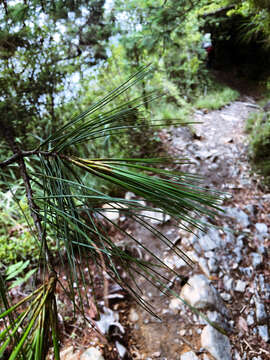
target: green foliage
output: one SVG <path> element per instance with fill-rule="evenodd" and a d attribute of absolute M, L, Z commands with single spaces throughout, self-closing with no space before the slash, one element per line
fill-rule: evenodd
<path fill-rule="evenodd" d="M 217 86 L 216 85 L 215 90 L 211 90 L 207 94 L 203 95 L 202 95 L 195 101 L 194 106 L 199 109 L 217 110 L 230 103 L 236 100 L 239 96 L 239 95 L 238 91 L 237 91 L 225 86 Z"/>
<path fill-rule="evenodd" d="M 84 71 L 97 63 L 106 59 L 105 46 L 112 30 L 112 25 L 105 21 L 104 8 L 104 0 L 87 1 L 81 0 L 75 2 L 59 0 L 53 1 L 45 1 L 27 0 L 23 2 L 1 2 L 0 7 L 0 75 L 0 110 L 2 114 L 2 122 L 11 123 L 17 128 L 17 134 L 25 144 L 31 147 L 32 134 L 39 136 L 45 133 L 50 122 L 61 121 L 60 117 L 56 117 L 55 108 L 65 99 L 67 91 L 75 93 L 70 85 L 71 73 Z M 66 92 L 64 96 L 63 91 L 64 84 Z"/>
<path fill-rule="evenodd" d="M 20 184 L 5 192 L 2 191 L 0 195 L 0 263 L 8 265 L 21 260 L 25 261 L 30 259 L 32 264 L 32 265 L 38 262 L 41 253 L 40 244 L 34 235 L 35 231 L 33 227 L 33 220 L 31 216 L 27 202 L 26 196 L 22 194 L 22 185 Z M 53 252 L 57 249 L 55 240 L 52 232 L 48 228 L 48 241 Z"/>
<path fill-rule="evenodd" d="M 28 281 L 33 275 L 37 270 L 38 269 L 34 269 L 30 270 L 25 274 L 24 275 L 24 270 L 30 265 L 30 261 L 28 260 L 24 262 L 22 261 L 8 266 L 5 273 L 6 277 L 5 281 L 9 281 L 13 280 L 9 288 L 10 289 L 21 285 Z"/>
<path fill-rule="evenodd" d="M 269 186 L 270 182 L 270 120 L 269 113 L 258 112 L 250 115 L 247 121 L 246 129 L 249 133 L 249 140 L 250 154 L 253 165 L 255 170 L 264 176 L 265 181 Z"/>

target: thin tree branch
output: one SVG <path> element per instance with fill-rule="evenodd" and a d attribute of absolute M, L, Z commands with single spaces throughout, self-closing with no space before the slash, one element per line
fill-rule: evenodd
<path fill-rule="evenodd" d="M 24 157 L 32 155 L 39 152 L 38 151 L 22 152 L 15 140 L 13 129 L 9 125 L 8 128 L 5 124 L 1 124 L 2 126 L 0 132 L 5 139 L 14 154 L 12 157 L 4 162 L 10 164 L 16 162 L 18 163 L 19 167 L 20 174 L 23 180 L 30 212 L 33 219 L 38 234 L 38 238 L 40 242 L 41 246 L 44 245 L 45 253 L 47 262 L 51 271 L 53 271 L 52 266 L 53 262 L 52 256 L 45 240 L 46 238 L 46 229 L 43 230 L 40 217 L 38 212 L 39 208 L 35 203 L 33 199 L 33 192 L 30 181 L 25 164 Z"/>
<path fill-rule="evenodd" d="M 18 163 L 19 158 L 29 157 L 33 155 L 53 156 L 59 156 L 57 153 L 41 151 L 37 150 L 33 150 L 31 151 L 23 151 L 15 153 L 15 154 L 6 160 L 0 163 L 0 168 L 3 168 L 9 165 L 14 163 Z"/>

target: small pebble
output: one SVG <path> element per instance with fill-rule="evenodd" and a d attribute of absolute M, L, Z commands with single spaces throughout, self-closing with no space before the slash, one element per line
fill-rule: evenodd
<path fill-rule="evenodd" d="M 248 326 L 252 326 L 254 323 L 254 318 L 250 313 L 247 317 L 247 322 Z"/>
<path fill-rule="evenodd" d="M 136 312 L 134 308 L 131 308 L 129 315 L 129 319 L 130 321 L 135 323 L 136 322 L 139 320 L 139 316 L 137 312 Z"/>
<path fill-rule="evenodd" d="M 237 280 L 236 285 L 234 289 L 234 290 L 242 293 L 245 292 L 245 291 L 247 284 L 246 282 L 241 280 Z"/>
<path fill-rule="evenodd" d="M 231 295 L 227 293 L 220 293 L 220 297 L 221 296 L 223 300 L 227 302 L 231 300 Z"/>
<path fill-rule="evenodd" d="M 257 223 L 256 222 L 255 227 L 258 233 L 262 234 L 266 234 L 268 230 L 268 228 L 266 224 L 262 223 Z"/>
<path fill-rule="evenodd" d="M 210 271 L 214 273 L 218 271 L 218 263 L 216 259 L 217 258 L 211 257 L 208 261 L 208 267 Z"/>
<path fill-rule="evenodd" d="M 232 289 L 233 279 L 231 278 L 227 275 L 225 275 L 223 279 L 223 281 L 224 287 L 226 291 L 230 291 Z"/>
<path fill-rule="evenodd" d="M 199 360 L 199 359 L 193 351 L 189 351 L 181 355 L 180 360 Z"/>
<path fill-rule="evenodd" d="M 261 338 L 266 342 L 270 341 L 269 340 L 268 326 L 266 325 L 260 325 L 262 326 L 258 326 L 258 333 Z"/>
<path fill-rule="evenodd" d="M 261 254 L 255 253 L 251 253 L 252 259 L 252 264 L 255 269 L 257 269 L 262 263 L 263 262 L 263 258 Z"/>
<path fill-rule="evenodd" d="M 267 315 L 264 304 L 261 302 L 257 300 L 255 300 L 256 312 L 256 317 L 258 324 L 261 324 L 267 321 Z"/>

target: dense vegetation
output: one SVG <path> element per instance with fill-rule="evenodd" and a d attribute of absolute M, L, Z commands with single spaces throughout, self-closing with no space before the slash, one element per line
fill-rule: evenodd
<path fill-rule="evenodd" d="M 157 208 L 169 214 L 185 227 L 201 225 L 190 213 L 213 214 L 218 196 L 196 186 L 196 177 L 176 172 L 177 164 L 167 157 L 161 158 L 157 129 L 162 126 L 189 122 L 194 108 L 219 108 L 237 98 L 238 92 L 216 82 L 207 66 L 207 53 L 202 45 L 204 33 L 211 32 L 217 54 L 213 65 L 214 69 L 224 68 L 220 49 L 239 40 L 239 46 L 258 46 L 264 55 L 270 48 L 270 12 L 268 1 L 238 1 L 146 0 L 117 0 L 107 3 L 103 0 L 86 1 L 82 0 L 26 0 L 22 1 L 3 1 L 0 6 L 0 107 L 1 111 L 0 148 L 1 189 L 0 206 L 1 215 L 0 250 L 1 271 L 0 278 L 0 293 L 4 310 L 1 317 L 7 319 L 6 330 L 1 333 L 0 355 L 20 358 L 23 351 L 30 358 L 44 359 L 48 348 L 47 335 L 52 335 L 56 359 L 58 355 L 55 290 L 58 280 L 55 270 L 55 253 L 66 267 L 70 296 L 74 303 L 74 309 L 83 312 L 83 304 L 77 284 L 89 281 L 80 270 L 80 261 L 87 254 L 92 262 L 103 269 L 105 264 L 110 277 L 123 286 L 123 280 L 115 265 L 116 259 L 128 273 L 145 271 L 151 280 L 164 284 L 157 271 L 159 264 L 146 263 L 121 250 L 110 238 L 106 221 L 118 228 L 104 215 L 103 206 L 108 205 L 111 212 L 122 211 L 147 227 L 147 219 L 140 215 L 142 210 Z M 22 301 L 23 309 L 16 315 L 17 306 L 11 307 L 7 287 L 27 280 L 34 272 L 43 285 Z M 251 138 L 254 159 L 263 159 L 269 148 L 269 122 L 259 123 L 255 121 L 250 128 L 261 130 L 260 135 Z M 125 191 L 131 191 L 148 201 L 146 206 L 135 200 L 127 200 L 122 196 Z M 130 286 L 126 284 L 127 289 L 143 306 L 148 307 Z M 234 59 L 227 58 L 226 66 L 238 66 Z M 259 74 L 256 65 L 252 70 L 252 76 Z M 174 171 L 169 173 L 167 167 L 171 161 Z M 164 242 L 169 240 L 156 233 Z M 264 86 L 268 76 L 264 74 Z M 17 330 L 23 327 L 23 335 Z"/>

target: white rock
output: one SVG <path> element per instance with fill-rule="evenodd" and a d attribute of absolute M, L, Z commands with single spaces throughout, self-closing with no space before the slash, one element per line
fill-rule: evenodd
<path fill-rule="evenodd" d="M 200 246 L 203 251 L 210 251 L 223 246 L 223 241 L 219 234 L 217 230 L 213 229 L 210 229 L 207 234 L 203 236 L 198 239 Z"/>
<path fill-rule="evenodd" d="M 199 264 L 204 274 L 208 277 L 210 277 L 210 272 L 208 267 L 207 262 L 205 258 L 199 258 Z"/>
<path fill-rule="evenodd" d="M 208 267 L 210 271 L 214 273 L 218 271 L 218 260 L 217 262 L 216 258 L 212 257 L 208 260 Z"/>
<path fill-rule="evenodd" d="M 181 291 L 180 296 L 182 298 L 186 301 L 191 305 L 199 309 L 204 309 L 211 308 L 215 309 L 223 314 L 228 315 L 228 310 L 227 310 L 217 292 L 213 286 L 211 286 L 210 282 L 205 276 L 200 274 L 201 275 L 195 275 L 190 278 L 187 284 L 183 287 Z"/>
<path fill-rule="evenodd" d="M 221 298 L 225 301 L 227 302 L 231 300 L 231 295 L 227 293 L 223 292 L 224 293 L 220 293 Z"/>
<path fill-rule="evenodd" d="M 238 208 L 234 208 L 228 207 L 226 210 L 226 212 L 227 216 L 232 218 L 236 220 L 243 228 L 247 228 L 250 224 L 250 221 L 248 215 L 242 210 Z"/>
<path fill-rule="evenodd" d="M 247 317 L 247 322 L 248 326 L 250 326 L 254 324 L 254 318 L 252 314 L 249 314 Z"/>
<path fill-rule="evenodd" d="M 117 341 L 116 340 L 115 344 L 120 357 L 121 358 L 125 356 L 123 355 L 125 355 L 127 351 L 125 347 L 120 343 Z"/>
<path fill-rule="evenodd" d="M 256 223 L 255 226 L 258 233 L 262 234 L 266 234 L 268 230 L 268 228 L 266 224 L 262 223 Z"/>
<path fill-rule="evenodd" d="M 176 298 L 173 298 L 170 302 L 169 307 L 173 312 L 177 312 L 182 308 L 183 304 L 183 303 L 180 299 Z"/>
<path fill-rule="evenodd" d="M 193 351 L 188 351 L 190 352 L 187 352 L 181 355 L 180 359 L 183 360 L 199 360 L 199 359 Z"/>
<path fill-rule="evenodd" d="M 232 289 L 233 279 L 231 278 L 227 275 L 225 275 L 223 279 L 223 281 L 224 287 L 226 291 L 230 291 Z"/>
<path fill-rule="evenodd" d="M 139 320 L 139 316 L 137 312 L 136 312 L 134 308 L 131 308 L 129 315 L 129 319 L 130 321 L 135 323 L 136 322 Z"/>
<path fill-rule="evenodd" d="M 207 325 L 203 330 L 201 336 L 201 346 L 207 350 L 216 360 L 230 360 L 232 359 L 231 354 L 231 347 L 230 342 L 227 336 L 224 335 L 219 332 L 213 327 L 209 325 Z"/>
<path fill-rule="evenodd" d="M 98 349 L 94 347 L 90 347 L 80 356 L 80 360 L 104 360 L 104 358 L 101 353 Z"/>
<path fill-rule="evenodd" d="M 262 263 L 263 262 L 263 258 L 261 254 L 255 253 L 251 253 L 252 259 L 252 264 L 255 269 L 257 269 Z"/>
<path fill-rule="evenodd" d="M 62 350 L 60 353 L 60 359 L 63 360 L 79 360 L 79 352 L 74 352 L 74 350 L 73 346 L 71 346 L 67 348 Z"/>
<path fill-rule="evenodd" d="M 242 293 L 245 292 L 245 291 L 247 284 L 246 282 L 241 280 L 237 280 L 236 285 L 234 289 L 234 290 Z"/>
<path fill-rule="evenodd" d="M 179 268 L 188 266 L 188 265 L 181 257 L 176 254 L 172 254 L 165 257 L 164 262 L 168 267 L 172 269 L 175 268 L 179 269 Z"/>
<path fill-rule="evenodd" d="M 163 213 L 161 209 L 156 209 L 156 211 L 146 210 L 142 211 L 141 214 L 146 218 L 143 220 L 149 221 L 153 224 L 163 224 L 169 221 L 172 218 L 168 215 Z"/>
<path fill-rule="evenodd" d="M 267 320 L 267 315 L 264 304 L 256 299 L 255 298 L 256 314 L 257 322 L 260 324 L 265 323 Z"/>
<path fill-rule="evenodd" d="M 258 333 L 261 338 L 266 342 L 270 341 L 269 340 L 269 336 L 268 327 L 267 325 L 260 325 L 262 326 L 258 326 Z"/>
<path fill-rule="evenodd" d="M 119 209 L 122 207 L 117 204 L 104 204 L 102 206 L 103 212 L 102 210 L 103 215 L 111 221 L 114 222 L 118 221 L 120 217 Z"/>
<path fill-rule="evenodd" d="M 130 200 L 135 198 L 137 196 L 132 192 L 128 191 L 127 193 L 126 191 L 125 198 L 126 200 Z"/>
<path fill-rule="evenodd" d="M 100 313 L 100 320 L 96 321 L 98 328 L 102 333 L 102 334 L 106 334 L 108 331 L 110 326 L 112 325 L 117 326 L 122 333 L 124 333 L 125 332 L 123 327 L 119 322 L 119 314 L 116 312 L 115 312 L 108 308 L 104 307 L 104 313 Z"/>
<path fill-rule="evenodd" d="M 240 355 L 238 351 L 236 349 L 234 352 L 234 356 L 235 360 L 242 360 Z"/>

